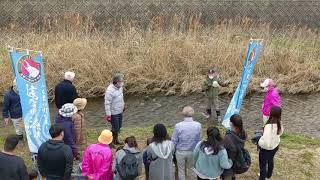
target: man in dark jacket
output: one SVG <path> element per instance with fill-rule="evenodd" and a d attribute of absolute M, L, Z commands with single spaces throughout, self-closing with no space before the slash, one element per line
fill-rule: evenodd
<path fill-rule="evenodd" d="M 4 149 L 0 154 L 0 174 L 1 178 L 0 179 L 7 180 L 11 179 L 18 180 L 29 180 L 29 176 L 24 162 L 23 159 L 15 155 L 15 153 L 16 147 L 19 141 L 19 139 L 17 135 L 10 135 L 5 139 Z"/>
<path fill-rule="evenodd" d="M 75 77 L 75 73 L 73 72 L 66 72 L 64 78 L 65 79 L 55 86 L 55 100 L 56 106 L 59 110 L 64 104 L 69 103 L 73 103 L 74 100 L 78 97 L 77 92 L 75 87 L 72 83 Z"/>
<path fill-rule="evenodd" d="M 22 108 L 21 106 L 19 93 L 16 85 L 16 81 L 14 79 L 13 84 L 13 85 L 9 91 L 8 90 L 4 96 L 3 113 L 3 117 L 6 125 L 8 125 L 10 120 L 10 118 L 13 123 L 16 133 L 21 141 L 23 140 L 24 128 L 24 126 L 22 118 Z"/>
<path fill-rule="evenodd" d="M 38 157 L 37 161 L 40 174 L 48 180 L 70 180 L 72 171 L 73 163 L 72 151 L 70 147 L 64 144 L 63 140 L 64 134 L 64 130 L 62 126 L 58 125 L 54 125 L 50 128 L 49 132 L 52 138 L 46 142 L 41 145 L 38 151 Z"/>

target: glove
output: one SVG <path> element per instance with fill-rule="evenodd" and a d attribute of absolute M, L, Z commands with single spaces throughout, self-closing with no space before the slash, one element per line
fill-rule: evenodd
<path fill-rule="evenodd" d="M 111 122 L 111 116 L 106 115 L 105 118 L 105 120 Z"/>

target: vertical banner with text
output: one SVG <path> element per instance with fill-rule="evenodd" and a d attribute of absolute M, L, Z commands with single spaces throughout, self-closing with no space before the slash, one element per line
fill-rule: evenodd
<path fill-rule="evenodd" d="M 245 62 L 242 74 L 241 80 L 235 92 L 227 110 L 223 120 L 222 125 L 228 129 L 230 128 L 230 117 L 234 114 L 239 114 L 241 109 L 242 102 L 246 94 L 246 91 L 252 76 L 253 71 L 258 59 L 261 50 L 263 46 L 262 40 L 250 40 L 248 46 L 247 54 L 246 55 Z"/>
<path fill-rule="evenodd" d="M 23 113 L 23 117 L 28 143 L 29 148 L 31 153 L 37 153 L 39 148 L 41 144 L 50 138 L 49 129 L 51 124 L 49 111 L 47 90 L 46 86 L 44 68 L 43 62 L 42 53 L 33 51 L 34 56 L 29 55 L 29 50 L 18 50 L 14 48 L 9 48 L 9 52 L 12 64 L 13 69 L 15 76 L 21 102 L 22 109 Z"/>

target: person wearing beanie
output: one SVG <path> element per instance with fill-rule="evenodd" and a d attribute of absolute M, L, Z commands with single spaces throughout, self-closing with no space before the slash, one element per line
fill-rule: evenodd
<path fill-rule="evenodd" d="M 16 80 L 14 80 L 11 88 L 5 93 L 4 98 L 3 105 L 3 109 L 2 113 L 5 123 L 5 125 L 9 125 L 10 120 L 11 120 L 14 126 L 15 131 L 18 136 L 20 141 L 23 141 L 24 127 L 23 118 L 22 120 L 23 115 L 22 110 L 19 93 L 16 83 Z"/>
<path fill-rule="evenodd" d="M 113 178 L 112 164 L 113 160 L 112 151 L 109 145 L 113 140 L 113 136 L 111 131 L 109 130 L 103 130 L 100 135 L 98 139 L 98 143 L 89 145 L 85 151 L 83 156 L 82 167 L 82 172 L 84 176 L 91 180 L 112 180 Z"/>
<path fill-rule="evenodd" d="M 208 100 L 207 102 L 207 106 L 206 113 L 203 115 L 207 118 L 210 118 L 212 115 L 212 109 L 215 110 L 218 123 L 222 121 L 221 117 L 221 113 L 220 111 L 218 95 L 219 93 L 219 87 L 225 87 L 229 85 L 231 83 L 228 81 L 222 81 L 218 76 L 214 69 L 210 68 L 208 71 L 206 80 L 203 83 L 202 89 L 205 93 Z"/>
<path fill-rule="evenodd" d="M 171 140 L 175 145 L 176 152 L 175 153 L 178 166 L 178 172 L 179 180 L 192 179 L 196 179 L 196 176 L 192 169 L 192 154 L 194 149 L 198 142 L 200 142 L 201 138 L 201 133 L 202 129 L 200 123 L 193 120 L 194 112 L 193 108 L 189 106 L 187 106 L 183 108 L 182 115 L 184 116 L 184 120 L 181 122 L 175 125 L 175 126 Z"/>
<path fill-rule="evenodd" d="M 75 104 L 70 103 L 66 103 L 68 104 L 63 105 L 61 109 L 59 109 L 59 112 L 57 116 L 56 117 L 55 122 L 57 125 L 61 125 L 64 129 L 64 136 L 63 140 L 66 145 L 70 146 L 71 150 L 72 148 L 73 157 L 78 160 L 79 156 L 78 148 L 75 143 L 76 141 L 76 133 L 72 119 L 72 116 L 77 113 L 78 110 L 76 106 L 73 105 Z"/>
<path fill-rule="evenodd" d="M 83 150 L 86 145 L 87 142 L 86 137 L 86 128 L 85 124 L 84 115 L 83 111 L 86 106 L 87 102 L 87 99 L 83 98 L 78 98 L 74 100 L 73 104 L 77 107 L 78 111 L 72 117 L 73 123 L 75 128 L 75 132 L 76 136 L 75 141 L 76 144 L 80 150 Z"/>
<path fill-rule="evenodd" d="M 120 73 L 115 73 L 112 78 L 112 82 L 107 88 L 105 94 L 104 102 L 105 106 L 105 110 L 106 114 L 105 118 L 109 123 L 110 121 L 112 126 L 113 140 L 113 144 L 116 145 L 122 145 L 124 144 L 120 142 L 118 138 L 120 130 L 122 126 L 123 114 L 125 105 L 124 100 L 123 93 L 124 79 L 124 75 Z"/>
<path fill-rule="evenodd" d="M 67 103 L 73 103 L 73 102 L 78 96 L 75 86 L 74 87 L 73 82 L 75 77 L 75 73 L 73 72 L 68 72 L 70 71 L 66 72 L 64 76 L 64 80 L 57 84 L 55 88 L 55 103 L 57 108 L 60 109 L 61 109 L 62 106 Z"/>
<path fill-rule="evenodd" d="M 276 86 L 275 82 L 271 79 L 267 79 L 262 83 L 260 85 L 265 93 L 264 101 L 263 102 L 262 107 L 263 123 L 266 124 L 269 119 L 271 106 L 272 107 L 274 106 L 278 107 L 281 107 L 281 98 L 279 94 L 279 90 L 276 87 Z"/>

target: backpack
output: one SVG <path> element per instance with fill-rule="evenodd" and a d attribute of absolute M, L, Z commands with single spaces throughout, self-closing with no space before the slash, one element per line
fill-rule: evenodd
<path fill-rule="evenodd" d="M 126 154 L 120 162 L 119 165 L 117 162 L 117 171 L 119 174 L 122 180 L 133 180 L 137 177 L 139 176 L 138 165 L 138 160 L 135 156 L 135 154 L 134 154 L 129 151 L 125 149 L 122 150 L 126 153 L 124 154 Z"/>
<path fill-rule="evenodd" d="M 249 151 L 242 146 L 241 144 L 237 143 L 233 136 L 232 138 L 231 136 L 231 140 L 232 140 L 235 147 L 236 147 L 237 153 L 235 160 L 234 159 L 232 168 L 235 174 L 241 174 L 247 172 L 250 167 L 251 163 L 251 157 Z"/>

